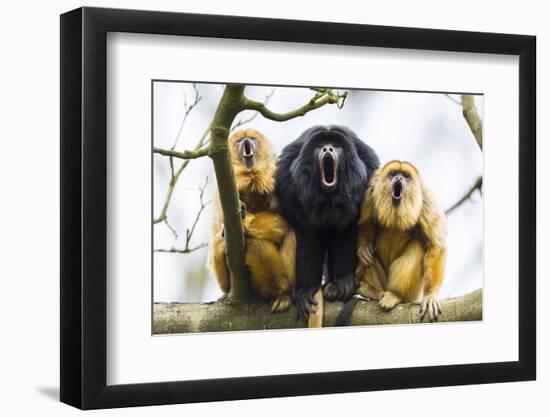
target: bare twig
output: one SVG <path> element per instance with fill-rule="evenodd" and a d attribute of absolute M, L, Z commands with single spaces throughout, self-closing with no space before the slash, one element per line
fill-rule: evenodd
<path fill-rule="evenodd" d="M 153 147 L 153 153 L 157 153 L 166 156 L 174 157 L 185 160 L 192 159 L 196 159 L 201 157 L 208 156 L 208 148 L 203 148 L 196 151 L 194 150 L 187 150 L 182 152 L 173 150 L 169 150 L 161 148 Z"/>
<path fill-rule="evenodd" d="M 445 94 L 446 97 L 453 102 L 458 105 L 462 106 L 462 102 L 459 100 L 455 98 L 449 94 Z"/>
<path fill-rule="evenodd" d="M 245 110 L 256 110 L 266 118 L 275 121 L 281 122 L 290 120 L 294 118 L 303 116 L 309 112 L 328 104 L 336 104 L 338 108 L 341 108 L 347 96 L 347 92 L 340 93 L 336 92 L 336 93 L 331 89 L 315 89 L 316 93 L 309 102 L 296 110 L 285 113 L 277 113 L 268 109 L 263 103 L 251 100 L 243 96 L 242 102 Z"/>
<path fill-rule="evenodd" d="M 460 199 L 445 212 L 447 215 L 464 203 L 466 201 L 470 199 L 470 198 L 476 190 L 482 191 L 482 176 L 480 176 L 473 185 L 464 196 Z"/>
<path fill-rule="evenodd" d="M 474 96 L 470 95 L 462 95 L 462 101 L 463 115 L 467 122 L 481 150 L 483 149 L 482 126 L 482 122 L 475 105 Z"/>
<path fill-rule="evenodd" d="M 173 233 L 174 237 L 177 241 L 178 238 L 178 235 L 176 230 L 171 226 L 166 217 L 163 221 L 171 232 Z"/>
<path fill-rule="evenodd" d="M 152 220 L 155 225 L 163 221 L 167 218 L 167 212 L 172 196 L 175 186 L 180 176 L 187 166 L 190 159 L 186 159 L 180 166 L 176 173 L 172 177 L 170 181 L 168 191 L 160 214 L 156 219 Z M 204 148 L 208 142 L 210 130 L 210 125 L 204 132 L 192 152 L 198 152 Z"/>
<path fill-rule="evenodd" d="M 187 97 L 184 90 L 184 109 L 185 107 L 184 115 L 180 124 L 174 143 L 170 149 L 173 150 L 176 148 L 178 142 L 181 135 L 187 119 L 192 110 L 195 108 L 202 99 L 197 88 L 196 84 L 193 84 L 194 96 L 193 102 L 189 106 L 187 102 Z"/>
<path fill-rule="evenodd" d="M 202 243 L 194 247 L 191 246 L 191 241 L 197 225 L 202 214 L 207 205 L 211 204 L 211 201 L 204 201 L 204 197 L 206 189 L 208 182 L 208 177 L 206 177 L 203 185 L 198 188 L 199 193 L 200 207 L 197 213 L 190 229 L 186 229 L 186 235 L 185 244 L 183 249 L 178 249 L 174 247 L 167 249 L 155 249 L 154 252 L 169 253 L 173 253 L 186 254 L 197 250 L 205 247 L 209 244 L 205 243 Z M 177 234 L 175 230 L 169 225 L 166 219 L 164 221 L 167 225 L 170 228 L 177 238 Z"/>
<path fill-rule="evenodd" d="M 177 249 L 173 247 L 169 249 L 155 249 L 154 252 L 159 253 L 171 253 L 184 254 L 188 254 L 206 247 L 208 246 L 208 243 L 201 243 L 201 244 L 194 247 L 187 248 L 181 249 Z"/>

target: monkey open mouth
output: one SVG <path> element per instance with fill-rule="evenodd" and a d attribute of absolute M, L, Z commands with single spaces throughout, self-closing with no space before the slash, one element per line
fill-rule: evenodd
<path fill-rule="evenodd" d="M 392 198 L 394 202 L 400 202 L 398 201 L 402 198 L 403 192 L 403 184 L 401 180 L 399 179 L 394 179 L 394 181 L 392 181 Z"/>
<path fill-rule="evenodd" d="M 331 153 L 326 153 L 321 160 L 321 183 L 323 188 L 328 191 L 333 191 L 337 184 L 337 176 L 338 160 Z"/>
<path fill-rule="evenodd" d="M 242 140 L 241 149 L 241 150 L 244 161 L 246 164 L 249 169 L 254 163 L 255 144 L 250 139 L 246 138 Z"/>

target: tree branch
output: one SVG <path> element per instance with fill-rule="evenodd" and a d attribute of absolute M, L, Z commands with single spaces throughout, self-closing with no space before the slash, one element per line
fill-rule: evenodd
<path fill-rule="evenodd" d="M 284 313 L 271 313 L 269 304 L 260 302 L 242 303 L 235 303 L 228 299 L 224 299 L 216 302 L 199 304 L 169 303 L 155 303 L 153 317 L 153 334 L 224 331 L 302 328 L 307 326 L 306 322 L 298 322 L 294 320 L 295 313 L 293 307 Z M 351 325 L 407 324 L 420 322 L 419 309 L 419 304 L 402 304 L 397 306 L 389 312 L 382 309 L 376 301 L 360 301 L 356 306 L 351 318 Z M 460 297 L 447 299 L 442 301 L 442 313 L 439 318 L 439 322 L 475 321 L 482 319 L 482 288 Z M 332 327 L 343 305 L 341 302 L 325 302 L 323 319 L 324 327 Z"/>
<path fill-rule="evenodd" d="M 186 247 L 183 249 L 178 249 L 174 247 L 173 247 L 169 249 L 155 249 L 154 252 L 161 253 L 171 253 L 184 254 L 188 254 L 206 247 L 208 246 L 208 243 L 202 243 L 194 247 Z"/>
<path fill-rule="evenodd" d="M 209 148 L 204 148 L 197 150 L 191 150 L 181 151 L 169 150 L 161 148 L 153 147 L 153 153 L 161 154 L 161 155 L 179 158 L 184 160 L 195 159 L 206 156 L 208 156 Z"/>
<path fill-rule="evenodd" d="M 481 150 L 483 149 L 482 126 L 482 122 L 475 105 L 474 96 L 470 95 L 462 95 L 462 101 L 463 115 L 469 126 Z"/>
<path fill-rule="evenodd" d="M 258 112 L 253 112 L 253 113 L 250 117 L 246 118 L 242 118 L 237 121 L 231 128 L 231 132 L 233 132 L 244 125 L 250 123 L 255 120 L 260 113 Z M 265 97 L 263 103 L 265 107 L 269 102 L 275 92 L 275 88 L 273 88 Z"/>
<path fill-rule="evenodd" d="M 204 186 L 199 186 L 198 192 L 199 190 L 200 207 L 196 215 L 191 228 L 186 230 L 185 245 L 183 249 L 177 249 L 173 247 L 169 249 L 157 249 L 153 252 L 170 253 L 187 254 L 205 247 L 209 245 L 206 243 L 201 243 L 200 245 L 193 247 L 190 246 L 192 238 L 199 220 L 203 212 L 207 205 L 211 203 L 211 201 L 204 202 L 204 195 L 206 190 L 206 186 L 208 182 L 208 177 L 205 178 Z M 167 219 L 163 220 L 173 233 L 177 240 L 177 233 L 168 222 Z"/>
<path fill-rule="evenodd" d="M 475 191 L 478 190 L 481 192 L 482 188 L 482 185 L 483 181 L 482 176 L 480 176 L 466 194 L 445 212 L 447 215 L 457 208 L 470 198 Z"/>
<path fill-rule="evenodd" d="M 242 101 L 244 109 L 257 111 L 266 118 L 271 120 L 281 122 L 290 120 L 294 118 L 303 116 L 309 112 L 328 104 L 335 104 L 340 108 L 342 107 L 347 96 L 347 92 L 340 93 L 336 93 L 331 89 L 313 89 L 317 92 L 310 101 L 298 109 L 285 113 L 277 113 L 270 110 L 262 103 L 249 99 L 243 96 L 243 101 Z"/>
<path fill-rule="evenodd" d="M 224 233 L 228 266 L 230 273 L 230 288 L 229 297 L 235 300 L 248 300 L 252 293 L 247 269 L 245 265 L 245 243 L 243 226 L 240 212 L 241 208 L 238 191 L 236 186 L 228 139 L 231 126 L 236 117 L 243 109 L 244 85 L 226 85 L 211 124 L 210 145 L 210 156 L 212 160 L 217 181 L 219 199 L 222 210 L 224 226 Z"/>
<path fill-rule="evenodd" d="M 156 219 L 152 220 L 155 225 L 166 220 L 167 218 L 167 212 L 172 196 L 175 187 L 182 173 L 185 169 L 189 163 L 190 159 L 186 159 L 180 166 L 176 173 L 172 175 L 167 193 L 160 215 Z M 210 131 L 210 125 L 205 131 L 201 137 L 197 144 L 193 150 L 193 152 L 197 152 L 201 150 L 208 142 L 209 135 Z"/>

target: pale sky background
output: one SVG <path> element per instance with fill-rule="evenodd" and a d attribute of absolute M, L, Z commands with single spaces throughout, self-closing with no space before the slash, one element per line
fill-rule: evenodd
<path fill-rule="evenodd" d="M 342 124 L 351 129 L 377 152 L 382 164 L 392 159 L 408 160 L 418 168 L 425 182 L 439 200 L 444 209 L 449 208 L 464 195 L 483 172 L 483 156 L 463 116 L 461 107 L 445 94 L 358 90 L 348 90 L 348 97 L 342 110 L 332 105 L 310 112 L 306 116 L 281 123 L 265 119 L 260 115 L 244 127 L 259 130 L 268 138 L 277 153 L 306 129 L 314 125 Z M 210 123 L 224 87 L 218 84 L 196 84 L 202 99 L 188 117 L 180 132 L 186 104 L 194 100 L 193 84 L 173 82 L 155 82 L 153 95 L 154 105 L 154 146 L 170 149 L 179 133 L 177 150 L 192 149 Z M 448 215 L 448 255 L 445 279 L 440 295 L 444 298 L 458 296 L 483 286 L 482 250 L 483 246 L 483 201 L 477 191 L 472 198 Z M 214 278 L 206 266 L 208 248 L 202 248 L 190 254 L 154 253 L 154 301 L 185 302 L 214 301 L 221 295 Z M 205 201 L 211 201 L 215 179 L 211 161 L 207 157 L 191 161 L 177 182 L 168 212 L 169 223 L 178 232 L 178 240 L 167 226 L 161 222 L 154 226 L 154 248 L 182 248 L 185 243 L 185 231 L 192 225 L 200 206 L 198 187 L 208 179 Z M 267 106 L 274 111 L 285 112 L 305 104 L 312 96 L 313 92 L 305 88 L 277 87 Z M 153 195 L 154 217 L 159 215 L 165 198 L 170 178 L 169 157 L 154 155 L 153 175 L 154 191 Z M 213 206 L 209 204 L 201 215 L 190 245 L 195 246 L 209 240 Z M 272 91 L 272 87 L 250 86 L 244 92 L 250 98 L 262 101 Z M 479 114 L 483 119 L 483 96 L 475 96 Z M 244 111 L 237 119 L 247 119 L 252 113 Z M 176 170 L 181 162 L 175 159 Z M 458 101 L 461 96 L 450 96 Z"/>

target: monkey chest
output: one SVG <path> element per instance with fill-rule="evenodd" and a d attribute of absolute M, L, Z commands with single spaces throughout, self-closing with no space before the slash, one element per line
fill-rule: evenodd
<path fill-rule="evenodd" d="M 402 254 L 407 244 L 412 239 L 409 233 L 398 231 L 384 229 L 386 230 L 379 230 L 376 237 L 375 249 L 376 253 L 380 260 L 386 268 L 393 263 L 394 260 Z"/>
<path fill-rule="evenodd" d="M 267 210 L 269 209 L 270 201 L 270 196 L 266 194 L 248 191 L 249 190 L 245 190 L 240 192 L 240 200 L 244 203 L 246 211 L 253 213 L 256 213 Z"/>

